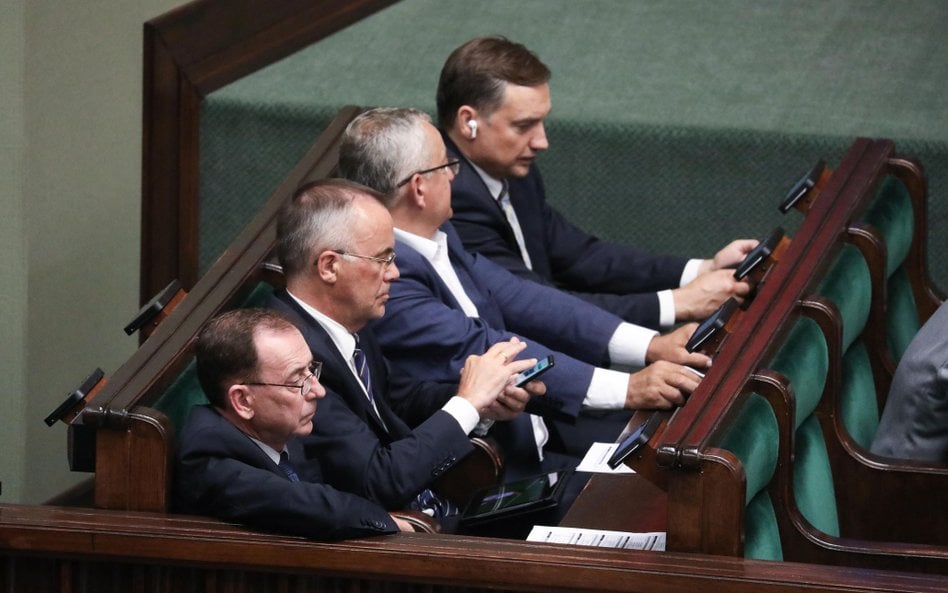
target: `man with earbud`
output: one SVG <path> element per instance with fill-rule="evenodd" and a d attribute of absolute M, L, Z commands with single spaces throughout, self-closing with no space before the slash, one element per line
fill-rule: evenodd
<path fill-rule="evenodd" d="M 526 47 L 501 37 L 474 38 L 452 52 L 442 69 L 437 91 L 438 119 L 450 159 L 460 159 L 460 168 L 452 183 L 452 221 L 467 250 L 484 255 L 519 276 L 560 287 L 631 322 L 655 329 L 669 328 L 678 322 L 704 319 L 730 297 L 740 298 L 749 292 L 748 284 L 734 280 L 731 270 L 757 243 L 753 240 L 734 241 L 708 260 L 663 256 L 598 239 L 575 226 L 547 202 L 541 175 L 534 161 L 549 146 L 543 123 L 550 111 L 549 69 Z"/>

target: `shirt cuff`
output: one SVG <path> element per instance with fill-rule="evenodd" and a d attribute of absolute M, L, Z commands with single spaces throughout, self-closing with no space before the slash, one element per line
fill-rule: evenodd
<path fill-rule="evenodd" d="M 625 407 L 629 381 L 629 373 L 606 369 L 596 368 L 593 372 L 592 378 L 583 404 L 588 407 L 599 409 L 621 409 Z"/>
<path fill-rule="evenodd" d="M 671 290 L 662 290 L 657 293 L 659 304 L 659 324 L 662 329 L 669 329 L 674 326 L 676 319 L 676 313 L 673 294 Z"/>
<path fill-rule="evenodd" d="M 454 396 L 441 408 L 456 420 L 465 434 L 471 433 L 480 421 L 480 415 L 476 408 L 469 402 L 459 396 Z"/>
<path fill-rule="evenodd" d="M 649 343 L 658 332 L 633 324 L 623 322 L 618 326 L 608 344 L 608 351 L 611 364 L 641 367 L 646 365 L 646 355 Z"/>
<path fill-rule="evenodd" d="M 694 280 L 699 274 L 699 270 L 700 266 L 704 260 L 700 259 L 689 259 L 685 266 L 682 273 L 679 286 L 684 286 Z"/>

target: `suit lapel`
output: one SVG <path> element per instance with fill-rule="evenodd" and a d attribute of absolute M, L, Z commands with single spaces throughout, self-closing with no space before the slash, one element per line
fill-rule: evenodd
<path fill-rule="evenodd" d="M 324 367 L 320 382 L 345 400 L 348 407 L 361 418 L 372 426 L 374 431 L 381 438 L 389 439 L 391 435 L 386 425 L 368 400 L 359 381 L 353 374 L 348 364 L 325 329 L 314 319 L 285 291 L 280 291 L 275 294 L 277 301 L 283 305 L 281 309 L 292 314 L 293 320 L 301 331 L 315 358 L 322 360 Z M 384 381 L 384 373 L 375 369 L 376 361 L 369 358 L 373 381 Z M 377 384 L 376 393 L 384 389 L 384 385 Z"/>

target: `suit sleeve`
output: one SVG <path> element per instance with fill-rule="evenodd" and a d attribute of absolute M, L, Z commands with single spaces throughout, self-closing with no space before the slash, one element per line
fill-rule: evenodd
<path fill-rule="evenodd" d="M 458 387 L 457 380 L 450 382 L 442 382 L 418 380 L 404 372 L 399 367 L 388 365 L 388 383 L 387 400 L 393 411 L 410 427 L 415 428 L 421 424 L 444 406 L 450 398 L 457 394 Z"/>
<path fill-rule="evenodd" d="M 348 408 L 340 396 L 328 391 L 326 397 L 320 401 L 313 434 L 304 439 L 307 455 L 316 457 L 327 476 L 331 476 L 332 483 L 342 489 L 357 493 L 392 510 L 406 507 L 413 498 L 458 461 L 472 451 L 473 447 L 455 419 L 445 412 L 439 411 L 425 421 L 406 436 L 387 445 L 380 442 L 372 430 Z"/>
<path fill-rule="evenodd" d="M 555 282 L 583 291 L 619 294 L 636 293 L 646 293 L 678 287 L 688 258 L 665 255 L 656 255 L 641 249 L 600 239 L 574 225 L 546 201 L 542 180 L 538 172 L 521 181 L 532 186 L 527 190 L 540 198 L 536 206 L 542 213 L 544 240 Z M 512 185 L 511 194 L 517 189 Z"/>
<path fill-rule="evenodd" d="M 606 356 L 609 338 L 619 323 L 618 319 L 600 311 L 586 319 L 588 326 L 575 317 L 575 307 L 549 306 L 548 300 L 562 305 L 564 297 L 573 305 L 575 300 L 554 290 L 520 280 L 484 259 L 487 268 L 494 277 L 489 281 L 490 287 L 503 288 L 498 302 L 513 332 L 493 328 L 483 319 L 469 317 L 463 312 L 435 296 L 442 288 L 434 271 L 422 261 L 416 251 L 400 260 L 401 278 L 392 284 L 385 315 L 373 323 L 373 328 L 389 360 L 413 376 L 436 381 L 450 381 L 457 377 L 468 355 L 481 355 L 495 342 L 508 340 L 516 334 L 529 345 L 521 356 L 541 358 L 553 352 L 557 365 L 543 377 L 548 387 L 547 397 L 542 398 L 549 407 L 546 411 L 556 411 L 572 416 L 577 416 L 593 373 L 592 363 L 602 361 Z M 568 349 L 586 362 L 554 350 L 556 346 L 544 344 L 544 337 Z M 398 248 L 404 253 L 411 248 L 400 244 Z M 518 299 L 518 286 L 525 290 Z M 583 303 L 581 308 L 592 308 Z"/>
<path fill-rule="evenodd" d="M 200 431 L 182 438 L 176 480 L 176 505 L 179 512 L 203 514 L 243 524 L 256 529 L 286 534 L 299 535 L 322 540 L 334 540 L 397 532 L 397 527 L 387 512 L 380 506 L 354 494 L 340 491 L 326 484 L 306 481 L 292 482 L 268 470 L 229 455 L 220 448 L 221 435 L 215 431 Z M 298 468 L 303 473 L 306 468 Z"/>
<path fill-rule="evenodd" d="M 615 277 L 590 278 L 601 263 L 587 259 L 600 257 L 602 242 L 572 225 L 542 198 L 542 181 L 530 186 L 527 195 L 522 194 L 517 204 L 522 229 L 534 262 L 534 269 L 528 268 L 524 263 L 508 225 L 477 180 L 471 178 L 475 173 L 465 168 L 466 179 L 457 178 L 452 187 L 453 223 L 467 250 L 485 256 L 518 277 L 558 288 L 617 315 L 626 321 L 655 329 L 659 329 L 661 312 L 657 295 L 653 290 L 676 287 L 686 260 L 678 258 L 658 258 L 631 248 L 613 247 L 625 250 L 627 256 L 622 264 L 631 265 L 628 256 L 637 255 L 635 269 L 644 264 L 653 268 L 645 274 L 659 274 L 658 278 L 647 278 L 645 285 L 636 285 L 638 272 L 624 272 Z"/>

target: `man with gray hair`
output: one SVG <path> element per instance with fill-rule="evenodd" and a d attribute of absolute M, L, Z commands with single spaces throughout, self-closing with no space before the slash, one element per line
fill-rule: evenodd
<path fill-rule="evenodd" d="M 375 109 L 359 115 L 347 128 L 340 148 L 339 174 L 357 182 L 374 184 L 393 218 L 401 278 L 390 290 L 386 314 L 371 325 L 392 363 L 415 376 L 442 381 L 455 374 L 464 358 L 494 342 L 519 337 L 528 343 L 525 354 L 536 359 L 554 353 L 556 366 L 543 377 L 549 389 L 545 397 L 531 399 L 532 434 L 518 433 L 518 443 L 533 442 L 533 458 L 546 461 L 549 443 L 560 437 L 551 433 L 539 415 L 575 419 L 583 407 L 603 409 L 666 409 L 680 404 L 697 385 L 701 375 L 683 365 L 704 369 L 710 362 L 705 355 L 688 353 L 683 347 L 696 325 L 686 326 L 666 336 L 628 323 L 597 307 L 551 287 L 518 278 L 487 259 L 465 252 L 449 220 L 451 213 L 451 183 L 459 162 L 447 158 L 444 142 L 426 114 L 410 109 Z M 554 449 L 577 455 L 593 440 L 614 440 L 620 429 L 614 426 L 582 437 L 582 442 L 558 442 Z M 634 374 L 607 369 L 610 364 L 646 367 Z"/>
<path fill-rule="evenodd" d="M 503 339 L 464 359 L 461 366 L 441 383 L 424 383 L 391 371 L 371 331 L 364 328 L 367 322 L 384 314 L 390 288 L 400 273 L 395 263 L 392 219 L 372 189 L 344 180 L 329 178 L 302 186 L 280 211 L 277 224 L 277 254 L 286 278 L 286 289 L 275 292 L 266 305 L 285 314 L 298 326 L 314 355 L 323 361 L 323 381 L 329 390 L 323 403 L 323 419 L 304 442 L 340 486 L 395 509 L 409 505 L 442 518 L 453 510 L 428 490 L 434 481 L 474 449 L 467 436 L 484 420 L 508 418 L 520 413 L 529 395 L 522 389 L 509 384 L 514 375 L 536 363 L 535 359 L 514 360 L 526 345 L 515 339 Z M 392 399 L 413 402 L 408 424 L 391 409 Z M 542 393 L 542 384 L 532 387 Z"/>

